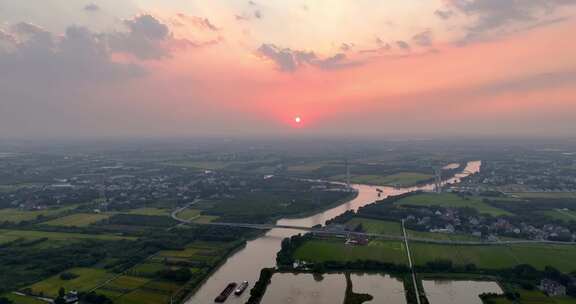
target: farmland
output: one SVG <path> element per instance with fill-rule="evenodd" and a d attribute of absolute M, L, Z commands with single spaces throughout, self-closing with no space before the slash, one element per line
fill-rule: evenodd
<path fill-rule="evenodd" d="M 11 208 L 5 209 L 0 209 L 0 223 L 3 222 L 20 223 L 24 221 L 30 221 L 35 220 L 40 217 L 48 217 L 57 215 L 62 213 L 68 210 L 75 208 L 77 206 L 68 206 L 60 208 L 51 208 L 43 210 L 34 210 L 32 211 L 15 209 Z"/>
<path fill-rule="evenodd" d="M 42 294 L 51 297 L 57 297 L 59 288 L 63 287 L 67 290 L 87 291 L 106 281 L 108 279 L 112 277 L 113 275 L 101 269 L 91 268 L 74 268 L 66 271 L 75 275 L 78 277 L 68 280 L 64 280 L 58 275 L 53 276 L 30 286 L 31 289 L 34 294 Z"/>
<path fill-rule="evenodd" d="M 377 185 L 386 186 L 384 185 L 403 187 L 416 185 L 420 183 L 424 182 L 432 178 L 433 176 L 429 174 L 420 173 L 416 172 L 401 172 L 396 174 L 388 175 L 352 175 L 350 179 L 352 183 L 364 184 Z M 345 175 L 339 175 L 330 178 L 334 180 L 345 181 L 346 178 Z"/>
<path fill-rule="evenodd" d="M 495 304 L 511 304 L 515 303 L 522 304 L 576 304 L 576 299 L 568 297 L 549 297 L 540 291 L 534 290 L 530 290 L 519 289 L 515 290 L 519 295 L 519 299 L 517 303 L 507 299 L 503 296 L 492 300 L 494 302 L 488 302 Z"/>
<path fill-rule="evenodd" d="M 513 197 L 526 198 L 540 198 L 553 199 L 576 198 L 576 192 L 512 192 L 507 194 Z"/>
<path fill-rule="evenodd" d="M 85 227 L 110 217 L 111 216 L 107 214 L 87 213 L 77 213 L 79 214 L 74 214 L 55 219 L 44 223 L 43 224 L 54 226 L 77 227 Z"/>
<path fill-rule="evenodd" d="M 552 209 L 554 210 L 550 210 L 542 211 L 541 213 L 546 216 L 552 219 L 562 220 L 563 221 L 567 222 L 572 221 L 576 221 L 576 211 L 572 210 L 558 209 Z"/>
<path fill-rule="evenodd" d="M 387 221 L 371 219 L 359 217 L 355 217 L 346 223 L 347 226 L 352 227 L 361 224 L 363 229 L 368 233 L 383 234 L 402 236 L 401 224 L 398 222 Z"/>
<path fill-rule="evenodd" d="M 415 264 L 423 266 L 427 263 L 437 260 L 450 260 L 455 265 L 463 266 L 469 264 L 473 264 L 482 269 L 496 269 L 511 268 L 520 264 L 529 264 L 536 268 L 541 270 L 548 266 L 554 267 L 562 271 L 569 272 L 576 270 L 576 261 L 573 257 L 576 253 L 576 247 L 565 245 L 521 245 L 497 246 L 444 245 L 430 244 L 411 242 L 411 248 L 414 258 Z"/>
<path fill-rule="evenodd" d="M 128 214 L 140 215 L 153 216 L 166 216 L 170 214 L 170 210 L 168 209 L 154 208 L 139 208 L 137 209 L 133 209 L 128 212 Z"/>
<path fill-rule="evenodd" d="M 464 197 L 450 193 L 443 193 L 439 194 L 435 193 L 422 193 L 417 195 L 413 195 L 402 199 L 396 202 L 397 205 L 424 206 L 433 206 L 459 208 L 468 207 L 476 209 L 479 212 L 489 214 L 496 216 L 503 215 L 510 215 L 507 211 L 493 207 L 483 202 L 480 198 L 474 197 Z"/>
<path fill-rule="evenodd" d="M 14 230 L 0 229 L 0 243 L 3 238 L 10 239 L 42 239 L 44 238 L 55 241 L 85 240 L 105 240 L 112 241 L 117 240 L 136 239 L 133 237 L 121 236 L 105 234 L 86 234 L 76 233 L 54 232 L 43 231 L 27 230 Z"/>
<path fill-rule="evenodd" d="M 181 296 L 184 294 L 175 294 L 180 290 L 191 288 L 202 279 L 204 275 L 222 259 L 235 245 L 231 243 L 205 242 L 195 242 L 180 250 L 166 250 L 158 253 L 98 288 L 96 292 L 107 296 L 117 304 L 144 304 L 169 303 L 171 297 Z M 182 279 L 168 279 L 167 273 L 183 272 L 186 276 Z"/>
<path fill-rule="evenodd" d="M 11 293 L 9 294 L 1 295 L 17 304 L 46 304 L 46 302 L 41 300 L 36 299 L 32 297 L 19 295 Z"/>
<path fill-rule="evenodd" d="M 199 217 L 201 213 L 201 210 L 194 209 L 190 209 L 188 208 L 178 213 L 178 217 L 185 220 L 190 220 Z"/>
<path fill-rule="evenodd" d="M 354 227 L 360 224 L 362 225 L 363 230 L 369 233 L 380 234 L 395 236 L 402 236 L 401 224 L 399 222 L 371 219 L 359 217 L 355 217 L 345 224 L 349 227 Z M 477 240 L 479 239 L 471 235 L 459 234 L 436 233 L 417 231 L 408 229 L 407 232 L 409 237 L 414 238 L 428 239 L 445 240 Z"/>
<path fill-rule="evenodd" d="M 307 242 L 296 250 L 294 257 L 299 260 L 314 262 L 337 261 L 343 262 L 361 260 L 370 260 L 401 264 L 407 263 L 407 259 L 403 243 L 399 241 L 372 241 L 366 246 L 353 246 L 345 245 L 343 240 L 318 240 L 314 239 Z"/>

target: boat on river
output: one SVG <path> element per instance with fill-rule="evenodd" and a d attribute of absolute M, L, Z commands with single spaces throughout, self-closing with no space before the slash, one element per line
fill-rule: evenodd
<path fill-rule="evenodd" d="M 248 281 L 243 281 L 235 291 L 235 295 L 239 296 L 240 295 L 245 291 L 249 284 Z"/>
<path fill-rule="evenodd" d="M 226 287 L 215 299 L 216 304 L 217 303 L 221 303 L 225 302 L 231 293 L 233 292 L 237 285 L 238 284 L 234 282 L 230 282 Z"/>

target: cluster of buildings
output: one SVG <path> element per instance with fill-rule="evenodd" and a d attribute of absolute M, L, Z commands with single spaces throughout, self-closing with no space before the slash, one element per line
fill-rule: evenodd
<path fill-rule="evenodd" d="M 526 159 L 518 158 L 488 161 L 484 163 L 481 172 L 474 177 L 475 182 L 485 190 L 495 190 L 505 192 L 521 192 L 525 191 L 544 192 L 572 192 L 576 191 L 576 158 L 574 155 L 542 154 L 535 153 L 534 155 L 526 156 Z"/>
<path fill-rule="evenodd" d="M 460 209 L 450 208 L 446 208 L 422 207 L 424 208 L 413 209 L 411 214 L 405 218 L 406 225 L 410 228 L 415 230 L 442 233 L 457 233 L 470 234 L 474 236 L 492 241 L 502 236 L 536 240 L 542 240 L 565 241 L 567 242 L 576 241 L 576 231 L 572 231 L 564 226 L 556 224 L 546 224 L 528 223 L 524 221 L 510 218 L 484 216 L 480 215 L 471 216 L 463 213 Z"/>

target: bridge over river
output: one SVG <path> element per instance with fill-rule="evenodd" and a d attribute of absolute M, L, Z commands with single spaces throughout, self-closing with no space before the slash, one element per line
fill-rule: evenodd
<path fill-rule="evenodd" d="M 203 225 L 220 226 L 244 228 L 264 230 L 279 229 L 285 229 L 298 230 L 310 232 L 316 235 L 330 235 L 338 237 L 348 238 L 352 237 L 391 240 L 405 241 L 404 236 L 400 235 L 371 233 L 350 231 L 339 229 L 334 229 L 329 226 L 317 227 L 310 227 L 289 225 L 269 224 L 238 223 L 220 222 L 205 223 L 199 224 L 189 220 L 182 219 L 176 215 L 190 206 L 186 206 L 177 210 L 172 213 L 172 218 L 183 224 L 192 224 Z M 441 239 L 418 238 L 407 236 L 406 239 L 412 242 L 416 242 L 447 245 L 501 245 L 524 244 L 543 244 L 566 245 L 576 245 L 576 242 L 565 242 L 542 240 L 505 240 L 483 241 L 449 240 Z"/>

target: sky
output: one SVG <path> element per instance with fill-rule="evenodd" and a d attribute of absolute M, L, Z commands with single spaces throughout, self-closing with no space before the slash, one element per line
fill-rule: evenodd
<path fill-rule="evenodd" d="M 572 35 L 576 26 L 576 0 L 236 0 L 91 0 L 0 0 L 0 138 L 100 137 L 105 136 L 164 137 L 227 135 L 301 136 L 312 135 L 349 136 L 574 136 L 576 129 L 576 42 Z"/>

